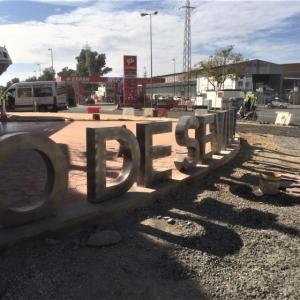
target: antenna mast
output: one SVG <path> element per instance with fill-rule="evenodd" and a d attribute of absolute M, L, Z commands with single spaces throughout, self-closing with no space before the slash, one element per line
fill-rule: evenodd
<path fill-rule="evenodd" d="M 191 10 L 196 9 L 190 5 L 190 0 L 186 0 L 186 5 L 180 8 L 186 9 L 185 10 L 185 18 L 184 37 L 183 57 L 183 72 L 189 72 L 191 68 Z"/>

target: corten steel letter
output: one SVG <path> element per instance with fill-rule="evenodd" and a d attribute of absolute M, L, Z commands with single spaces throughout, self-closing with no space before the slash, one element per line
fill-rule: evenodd
<path fill-rule="evenodd" d="M 217 142 L 215 150 L 216 150 L 215 153 L 219 153 L 222 151 L 220 150 L 225 150 L 226 148 L 224 140 L 225 126 L 225 112 L 223 111 L 219 112 L 216 112 L 215 122 L 216 126 L 216 142 Z"/>
<path fill-rule="evenodd" d="M 220 112 L 216 112 L 217 130 L 217 137 L 220 149 L 221 150 L 226 150 L 227 145 L 226 142 L 226 136 L 227 132 L 226 127 L 227 126 L 226 119 L 226 111 L 218 111 Z"/>
<path fill-rule="evenodd" d="M 212 144 L 212 150 L 213 154 L 217 154 L 220 153 L 221 149 L 221 144 L 219 140 L 218 139 L 219 125 L 218 121 L 217 114 L 214 114 L 214 122 L 210 124 L 211 132 L 213 133 Z"/>
<path fill-rule="evenodd" d="M 52 214 L 67 190 L 68 184 L 68 167 L 66 159 L 62 151 L 58 145 L 46 136 L 41 134 L 25 133 L 15 133 L 13 134 L 8 134 L 0 137 L 0 164 L 5 162 L 9 157 L 17 152 L 24 150 L 34 150 L 40 154 L 46 166 L 47 172 L 47 180 L 45 188 L 42 194 L 40 196 L 40 202 L 28 206 L 10 207 L 8 203 L 9 199 L 3 199 L 5 195 L 0 195 L 3 200 L 0 200 L 0 224 L 6 227 L 19 225 L 39 219 L 43 218 Z"/>
<path fill-rule="evenodd" d="M 188 150 L 188 155 L 183 157 L 181 156 L 176 157 L 175 164 L 176 168 L 180 171 L 188 171 L 196 167 L 199 159 L 200 152 L 200 148 L 198 140 L 194 138 L 190 138 L 188 134 L 188 129 L 195 129 L 196 133 L 199 127 L 199 122 L 196 117 L 188 116 L 182 116 L 178 121 L 176 126 L 175 135 L 177 144 L 181 146 L 186 146 Z"/>
<path fill-rule="evenodd" d="M 170 169 L 162 171 L 157 171 L 153 170 L 153 160 L 156 159 L 166 157 L 171 155 L 171 145 L 165 146 L 161 145 L 157 146 L 153 146 L 153 134 L 165 133 L 172 132 L 172 122 L 168 121 L 166 122 L 162 122 L 140 123 L 136 124 L 137 139 L 139 143 L 141 151 L 141 166 L 140 175 L 138 181 L 138 185 L 149 187 L 156 181 L 161 180 L 167 179 L 171 178 L 172 174 L 172 170 Z"/>
<path fill-rule="evenodd" d="M 225 146 L 227 149 L 228 143 L 228 131 L 229 117 L 228 110 L 226 110 L 225 113 L 225 119 L 224 134 L 224 140 Z"/>
<path fill-rule="evenodd" d="M 232 143 L 234 138 L 235 132 L 235 111 L 234 109 L 230 109 L 229 112 L 230 119 L 229 130 L 229 140 L 230 144 Z"/>
<path fill-rule="evenodd" d="M 138 143 L 133 133 L 125 127 L 103 127 L 99 128 L 87 128 L 87 197 L 90 202 L 98 203 L 119 196 L 128 191 L 137 179 L 138 177 L 140 162 L 140 151 Z M 108 186 L 106 182 L 106 140 L 116 140 L 119 142 L 122 149 L 123 161 L 123 167 L 118 177 Z"/>
<path fill-rule="evenodd" d="M 200 147 L 199 161 L 203 162 L 208 159 L 211 159 L 213 154 L 214 148 L 214 144 L 213 146 L 214 140 L 215 132 L 211 131 L 215 121 L 215 114 L 206 114 L 204 115 L 195 117 L 197 118 L 199 123 L 199 127 L 197 131 L 196 132 L 196 137 L 199 143 Z M 206 152 L 206 146 L 209 142 L 211 145 L 211 150 L 212 151 Z M 209 132 L 207 132 L 207 125 L 209 125 Z"/>
<path fill-rule="evenodd" d="M 233 138 L 234 138 L 236 133 L 236 129 L 237 115 L 237 109 L 233 109 L 234 118 L 233 131 Z"/>

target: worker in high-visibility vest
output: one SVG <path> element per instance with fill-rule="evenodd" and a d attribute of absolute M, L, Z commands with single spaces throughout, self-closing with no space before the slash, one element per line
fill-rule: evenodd
<path fill-rule="evenodd" d="M 246 112 L 250 111 L 251 107 L 252 97 L 252 92 L 247 92 L 245 95 L 244 100 L 244 104 L 245 110 Z"/>
<path fill-rule="evenodd" d="M 253 92 L 251 99 L 251 103 L 250 110 L 254 111 L 255 110 L 256 110 L 258 99 L 257 95 L 254 93 Z"/>

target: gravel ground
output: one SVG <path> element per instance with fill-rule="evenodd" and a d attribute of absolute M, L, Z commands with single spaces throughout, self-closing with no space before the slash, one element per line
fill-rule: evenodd
<path fill-rule="evenodd" d="M 282 129 L 280 138 L 277 128 L 272 136 L 272 128 L 256 127 L 253 134 L 247 125 L 246 129 L 239 127 L 243 140 L 241 152 L 234 163 L 223 168 L 214 174 L 189 186 L 180 193 L 162 199 L 147 209 L 136 211 L 113 224 L 85 229 L 62 239 L 40 239 L 16 246 L 2 253 L 0 257 L 0 299 L 9 299 L 143 299 L 300 299 L 299 285 L 300 279 L 299 256 L 300 252 L 299 233 L 299 208 L 300 200 L 299 195 L 281 191 L 279 195 L 257 197 L 251 191 L 258 183 L 257 172 L 272 169 L 287 173 L 292 176 L 299 176 L 300 157 L 298 153 L 300 129 L 290 137 L 288 128 Z M 105 247 L 87 247 L 87 239 L 97 229 L 109 229 L 116 230 L 122 235 L 122 241 L 117 245 Z"/>

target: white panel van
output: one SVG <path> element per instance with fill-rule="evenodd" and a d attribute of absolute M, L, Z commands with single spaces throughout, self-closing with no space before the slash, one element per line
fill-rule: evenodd
<path fill-rule="evenodd" d="M 68 105 L 67 102 L 67 98 L 66 89 L 64 83 L 59 83 L 52 81 L 37 81 L 35 82 L 26 82 L 16 83 L 10 86 L 5 92 L 8 96 L 7 107 L 8 111 L 56 111 L 66 109 Z"/>

